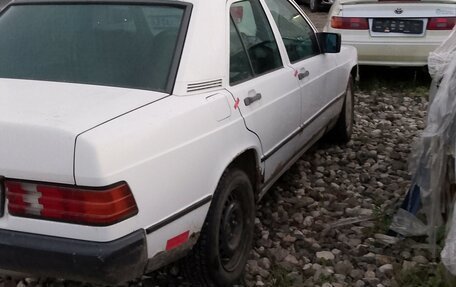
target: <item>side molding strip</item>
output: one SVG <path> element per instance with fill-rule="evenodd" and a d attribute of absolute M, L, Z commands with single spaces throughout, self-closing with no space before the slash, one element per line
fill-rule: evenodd
<path fill-rule="evenodd" d="M 149 234 L 167 225 L 180 218 L 210 202 L 211 202 L 213 196 L 212 195 L 208 195 L 208 196 L 178 212 L 163 220 L 153 225 L 146 229 L 146 234 Z"/>
<path fill-rule="evenodd" d="M 286 144 L 299 134 L 316 119 L 323 113 L 328 109 L 331 107 L 342 98 L 345 96 L 345 92 L 334 99 L 321 109 L 311 118 L 299 126 L 297 130 L 296 130 L 271 150 L 264 155 L 261 159 L 262 162 L 266 161 L 269 158 L 276 152 L 279 150 Z"/>

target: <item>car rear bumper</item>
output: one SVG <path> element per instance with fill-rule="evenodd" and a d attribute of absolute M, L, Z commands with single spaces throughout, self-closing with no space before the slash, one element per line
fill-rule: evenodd
<path fill-rule="evenodd" d="M 94 242 L 55 237 L 5 230 L 0 230 L 0 269 L 32 275 L 62 278 L 80 281 L 114 285 L 135 279 L 143 274 L 147 263 L 147 256 L 146 239 L 144 230 L 139 230 L 119 239 L 109 242 Z"/>
<path fill-rule="evenodd" d="M 395 66 L 423 66 L 427 65 L 427 59 L 431 51 L 438 47 L 439 43 L 424 44 L 422 43 L 387 43 L 365 42 L 344 42 L 343 44 L 354 46 L 358 52 L 358 63 L 361 65 L 372 65 Z"/>

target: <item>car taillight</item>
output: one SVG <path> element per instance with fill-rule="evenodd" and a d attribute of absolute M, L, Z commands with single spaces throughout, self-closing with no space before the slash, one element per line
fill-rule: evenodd
<path fill-rule="evenodd" d="M 456 23 L 456 17 L 437 17 L 435 18 L 430 18 L 427 27 L 428 30 L 452 30 Z"/>
<path fill-rule="evenodd" d="M 369 27 L 367 18 L 351 17 L 345 17 L 333 16 L 331 19 L 331 27 L 337 29 L 343 29 L 362 30 L 367 30 Z"/>
<path fill-rule="evenodd" d="M 104 226 L 113 224 L 121 221 L 138 213 L 137 206 L 130 189 L 126 183 L 121 183 L 107 187 L 97 188 L 91 188 L 28 182 L 13 180 L 6 180 L 5 184 L 8 203 L 8 210 L 11 215 L 44 219 L 81 224 L 99 226 Z"/>

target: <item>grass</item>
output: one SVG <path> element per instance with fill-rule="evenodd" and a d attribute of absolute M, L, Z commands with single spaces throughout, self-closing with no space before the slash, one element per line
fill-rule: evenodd
<path fill-rule="evenodd" d="M 319 285 L 323 285 L 325 283 L 331 283 L 333 281 L 333 277 L 331 276 L 322 274 L 315 283 Z"/>
<path fill-rule="evenodd" d="M 456 286 L 456 278 L 447 272 L 444 266 L 440 263 L 434 263 L 424 266 L 418 266 L 407 270 L 403 270 L 396 274 L 396 281 L 398 284 L 398 286 L 405 287 L 451 287 Z"/>
<path fill-rule="evenodd" d="M 373 214 L 376 219 L 374 229 L 375 233 L 387 233 L 391 224 L 392 220 L 392 216 L 390 215 L 378 205 L 375 205 L 373 209 Z"/>
<path fill-rule="evenodd" d="M 368 227 L 363 229 L 363 234 L 370 237 L 378 233 L 383 234 L 387 234 L 392 221 L 392 216 L 389 214 L 378 205 L 374 205 L 373 210 L 373 215 L 375 220 L 374 222 L 374 226 L 372 227 Z"/>
<path fill-rule="evenodd" d="M 287 275 L 289 272 L 285 269 L 281 267 L 278 265 L 274 265 L 272 268 L 271 272 L 270 281 L 271 286 L 276 287 L 289 287 L 293 286 L 293 282 Z"/>

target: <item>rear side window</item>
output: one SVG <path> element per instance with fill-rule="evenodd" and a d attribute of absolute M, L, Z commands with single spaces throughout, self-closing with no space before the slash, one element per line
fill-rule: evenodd
<path fill-rule="evenodd" d="M 69 4 L 13 5 L 0 16 L 0 77 L 103 85 L 162 91 L 166 91 L 167 84 L 176 50 L 180 28 L 183 24 L 184 7 L 159 5 Z"/>
<path fill-rule="evenodd" d="M 246 52 L 242 42 L 241 41 L 239 34 L 236 29 L 232 20 L 231 19 L 230 28 L 230 84 L 235 84 L 249 79 L 253 77 L 253 71 L 251 66 Z"/>
<path fill-rule="evenodd" d="M 279 50 L 270 26 L 265 14 L 258 0 L 247 0 L 234 3 L 231 7 L 231 15 L 230 42 L 230 55 L 231 59 L 230 64 L 230 83 L 235 83 L 241 80 L 249 78 L 248 74 L 244 73 L 242 77 L 238 74 L 234 73 L 235 70 L 250 68 L 253 75 L 260 75 L 274 70 L 282 66 Z M 247 55 L 248 62 L 245 64 L 240 63 L 243 57 L 240 53 L 240 45 Z M 235 65 L 238 67 L 231 67 Z"/>
<path fill-rule="evenodd" d="M 293 63 L 319 54 L 319 49 L 314 31 L 306 20 L 292 4 L 287 0 L 265 0 L 269 8 L 279 30 L 286 48 L 291 63 Z"/>

